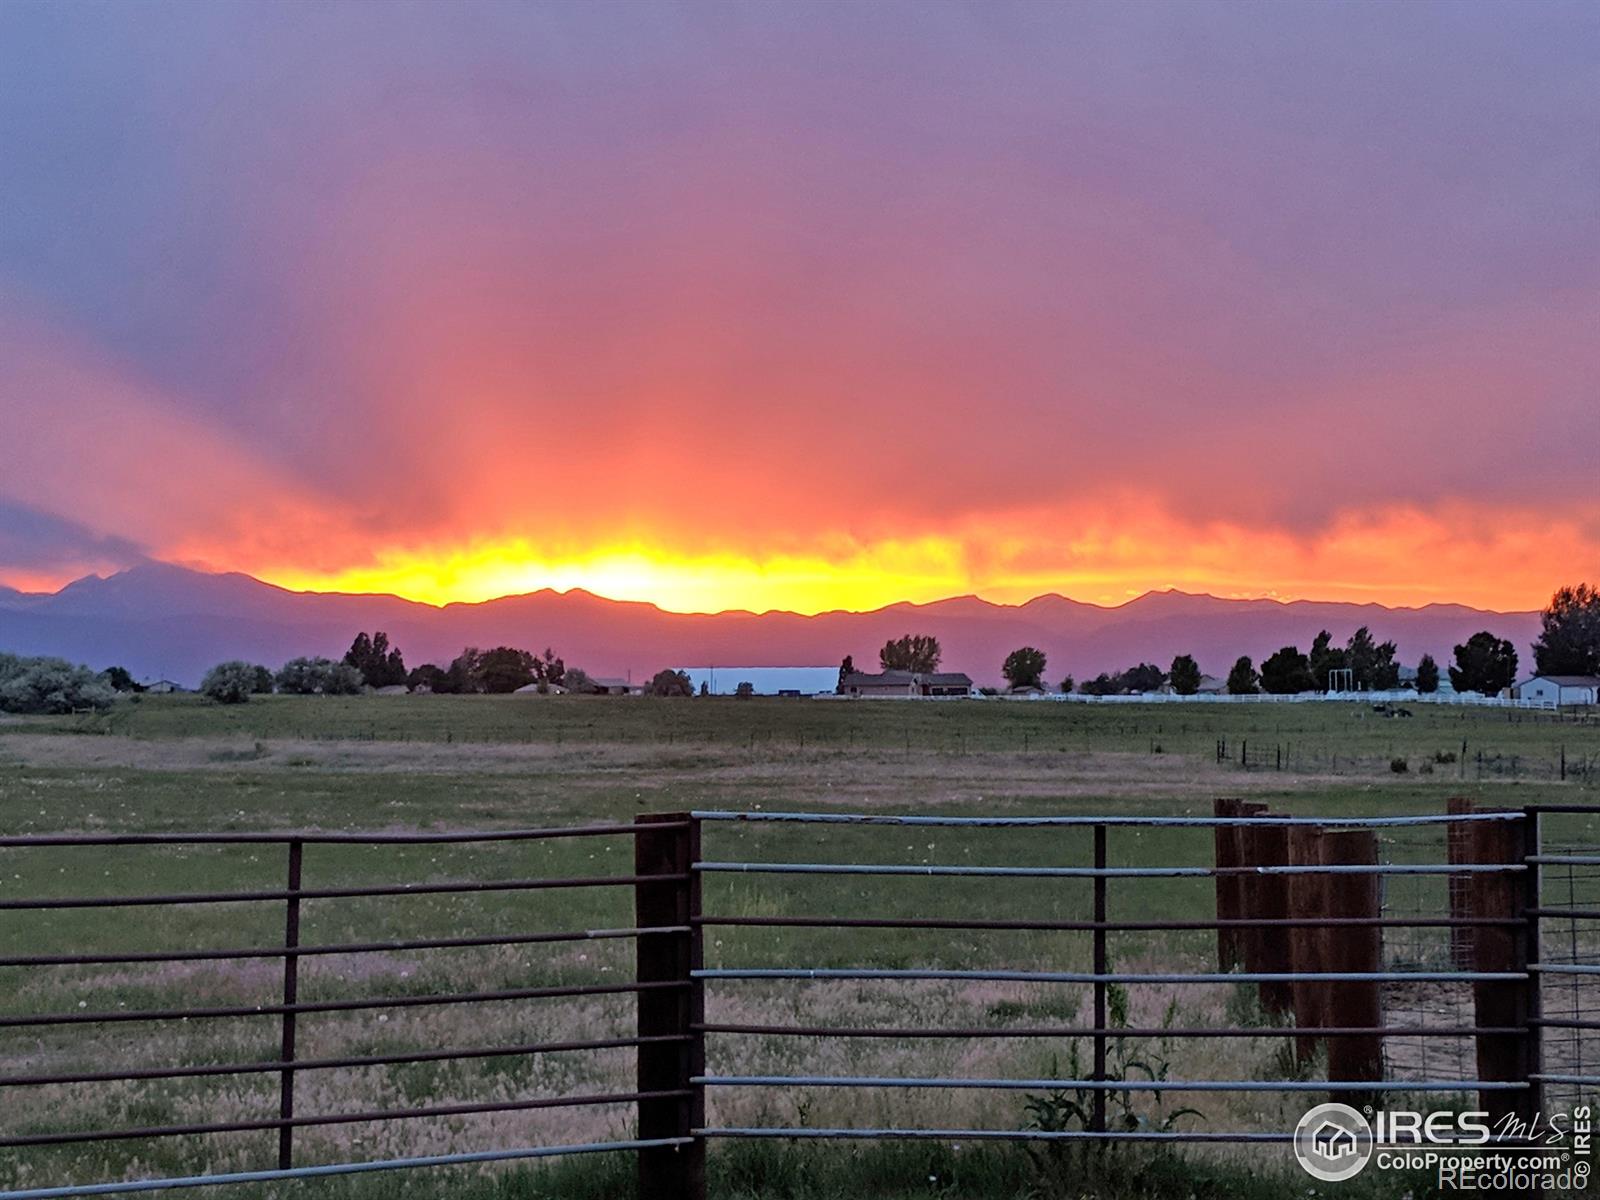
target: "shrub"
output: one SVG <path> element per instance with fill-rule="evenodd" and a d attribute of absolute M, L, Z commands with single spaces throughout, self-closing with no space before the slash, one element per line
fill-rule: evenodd
<path fill-rule="evenodd" d="M 64 659 L 49 657 L 24 657 L 0 653 L 0 711 L 23 714 L 63 714 L 83 709 L 106 710 L 113 702 L 117 693 L 106 680 L 85 666 L 76 666 Z"/>
<path fill-rule="evenodd" d="M 252 693 L 256 691 L 258 679 L 257 672 L 264 669 L 245 661 L 233 660 L 217 664 L 208 671 L 200 686 L 200 692 L 219 704 L 236 704 L 248 701 Z"/>
<path fill-rule="evenodd" d="M 1408 760 L 1403 757 L 1396 757 L 1391 759 L 1390 764 L 1390 768 L 1391 772 L 1398 774 L 1408 773 L 1409 767 Z"/>
<path fill-rule="evenodd" d="M 323 694 L 332 695 L 354 695 L 363 692 L 364 680 L 360 670 L 341 662 L 332 664 L 323 685 Z"/>
<path fill-rule="evenodd" d="M 359 670 L 345 663 L 335 663 L 325 657 L 298 657 L 284 664 L 276 676 L 277 690 L 290 694 L 319 694 L 334 695 L 359 693 L 363 686 L 363 678 Z"/>
<path fill-rule="evenodd" d="M 132 675 L 125 667 L 114 665 L 103 670 L 100 675 L 116 692 L 132 693 L 143 692 L 143 686 L 133 679 Z"/>
<path fill-rule="evenodd" d="M 656 673 L 645 690 L 648 695 L 657 697 L 694 696 L 693 684 L 685 672 L 666 669 Z"/>

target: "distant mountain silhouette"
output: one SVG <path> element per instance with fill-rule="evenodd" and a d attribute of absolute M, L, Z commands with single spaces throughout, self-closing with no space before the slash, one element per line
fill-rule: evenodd
<path fill-rule="evenodd" d="M 1283 644 L 1306 646 L 1323 627 L 1341 641 L 1365 623 L 1379 640 L 1394 639 L 1406 665 L 1429 652 L 1443 665 L 1455 644 L 1484 627 L 1512 640 L 1528 665 L 1539 614 L 1489 612 L 1446 603 L 1414 608 L 1318 601 L 1231 600 L 1174 591 L 1151 592 L 1118 606 L 1092 605 L 1052 593 L 1012 607 L 966 595 L 926 604 L 898 603 L 871 612 L 674 614 L 645 603 L 608 600 L 583 591 L 540 591 L 472 604 L 428 605 L 387 595 L 293 592 L 238 573 L 210 574 L 153 562 L 106 577 L 84 577 L 49 595 L 0 589 L 0 651 L 64 656 L 97 667 L 122 663 L 139 678 L 164 677 L 192 685 L 214 662 L 239 657 L 275 666 L 298 654 L 342 655 L 357 631 L 384 629 L 411 664 L 446 663 L 467 645 L 553 646 L 567 661 L 596 675 L 645 677 L 662 667 L 834 665 L 846 654 L 871 667 L 883 642 L 906 632 L 932 633 L 942 641 L 946 669 L 966 671 L 981 683 L 996 683 L 1005 654 L 1025 644 L 1047 651 L 1051 684 L 1069 672 L 1080 680 L 1147 660 L 1165 668 L 1178 653 L 1192 653 L 1206 672 L 1222 676 L 1240 653 L 1259 661 Z"/>

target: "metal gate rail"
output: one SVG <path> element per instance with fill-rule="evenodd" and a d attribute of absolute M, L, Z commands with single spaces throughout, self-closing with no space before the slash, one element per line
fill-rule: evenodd
<path fill-rule="evenodd" d="M 1544 805 L 1513 810 L 1391 817 L 1189 816 L 970 817 L 710 811 L 654 815 L 630 823 L 492 832 L 125 834 L 0 837 L 0 853 L 59 848 L 194 845 L 265 845 L 285 851 L 283 888 L 0 899 L 0 911 L 125 910 L 227 903 L 283 906 L 282 943 L 219 948 L 83 951 L 67 946 L 0 957 L 0 969 L 279 959 L 280 1001 L 269 1004 L 0 1013 L 0 1030 L 254 1018 L 277 1021 L 280 1056 L 224 1063 L 171 1063 L 124 1070 L 20 1071 L 0 1075 L 0 1097 L 55 1085 L 278 1074 L 277 1114 L 237 1120 L 0 1135 L 0 1149 L 254 1131 L 278 1133 L 278 1165 L 272 1169 L 2 1191 L 0 1200 L 39 1200 L 620 1151 L 637 1154 L 644 1200 L 702 1200 L 705 1144 L 711 1139 L 1042 1141 L 1280 1144 L 1292 1136 L 1279 1128 L 1127 1130 L 1110 1126 L 1105 1105 L 1109 1094 L 1191 1092 L 1362 1095 L 1413 1093 L 1471 1096 L 1490 1113 L 1537 1114 L 1545 1090 L 1600 1088 L 1593 1049 L 1545 1063 L 1540 1048 L 1546 1033 L 1580 1040 L 1600 1027 L 1586 1010 L 1600 956 L 1581 949 L 1578 928 L 1600 920 L 1600 887 L 1591 904 L 1572 882 L 1600 865 L 1589 845 L 1545 848 L 1540 842 L 1543 815 L 1596 815 L 1594 807 Z M 765 980 L 800 986 L 831 979 L 892 985 L 928 981 L 1087 985 L 1093 1003 L 1088 1022 L 1023 1026 L 819 1024 L 706 1019 L 707 992 Z M 1472 1078 L 1116 1078 L 1108 1072 L 1108 1047 L 1116 1038 L 1471 1038 L 1480 1048 Z M 310 1072 L 603 1049 L 632 1049 L 637 1059 L 633 1090 L 311 1114 L 296 1113 L 296 1078 Z M 806 914 L 752 916 L 702 911 L 703 879 L 742 880 L 848 877 L 1084 881 L 1090 910 L 1078 919 Z M 1130 1027 L 1110 1019 L 1112 987 L 1242 984 L 1472 984 L 1477 1001 L 1471 1020 L 1349 1024 L 1278 1019 L 1264 1025 Z M 306 1014 L 613 996 L 636 997 L 635 1035 L 439 1047 L 413 1051 L 306 1057 L 296 1051 L 297 1017 Z M 1444 969 L 1118 971 L 1111 968 L 1114 936 L 1169 931 L 1240 933 L 1339 930 L 1463 930 L 1497 949 Z M 762 1126 L 706 1120 L 706 1094 L 801 1087 L 879 1090 L 1082 1091 L 1088 1112 L 1082 1129 Z M 1089 934 L 1089 970 L 946 969 L 935 966 L 703 965 L 703 934 L 709 928 Z M 300 1000 L 298 963 L 315 956 L 563 944 L 626 939 L 636 945 L 633 980 Z M 706 1066 L 707 1040 L 730 1037 L 833 1039 L 1086 1039 L 1093 1063 L 1079 1078 L 733 1072 Z M 1436 877 L 1499 897 L 1482 912 L 1112 920 L 1107 913 L 1112 881 L 1174 879 L 1302 879 L 1315 876 L 1425 882 Z M 633 894 L 635 921 L 626 927 L 301 943 L 300 908 L 308 903 L 415 895 L 445 896 L 624 887 Z M 1035 829 L 1085 837 L 1088 865 L 722 860 L 701 854 L 702 828 L 732 823 L 863 828 Z M 1155 828 L 1207 830 L 1275 828 L 1292 830 L 1482 829 L 1499 857 L 1416 862 L 1112 865 L 1108 842 L 1116 831 Z M 638 1127 L 630 1139 L 296 1166 L 293 1131 L 304 1127 L 615 1104 L 636 1105 Z M 307 847 L 487 843 L 611 837 L 632 839 L 635 869 L 627 874 L 310 887 L 303 880 Z M 1570 954 L 1541 953 L 1556 922 L 1571 942 Z M 1570 885 L 1564 904 L 1545 886 L 1553 871 Z M 1571 1007 L 1543 1003 L 1559 984 Z"/>

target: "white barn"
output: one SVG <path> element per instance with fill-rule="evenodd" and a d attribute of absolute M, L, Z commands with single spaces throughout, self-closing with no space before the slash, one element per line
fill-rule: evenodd
<path fill-rule="evenodd" d="M 716 666 L 681 668 L 689 676 L 695 693 L 699 694 L 703 682 L 711 695 L 734 695 L 741 682 L 751 683 L 755 695 L 773 695 L 808 696 L 835 691 L 839 675 L 839 667 L 763 667 Z"/>
<path fill-rule="evenodd" d="M 1541 701 L 1562 705 L 1595 705 L 1600 702 L 1600 676 L 1568 675 L 1536 675 L 1515 686 L 1513 696 L 1520 699 Z"/>

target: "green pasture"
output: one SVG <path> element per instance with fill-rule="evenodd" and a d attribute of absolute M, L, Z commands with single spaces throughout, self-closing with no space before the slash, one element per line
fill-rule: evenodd
<path fill-rule="evenodd" d="M 631 820 L 640 813 L 704 809 L 1039 814 L 1209 814 L 1212 796 L 1241 795 L 1297 815 L 1438 813 L 1454 794 L 1493 807 L 1600 800 L 1581 764 L 1600 761 L 1600 727 L 1564 716 L 1413 705 L 1411 718 L 1386 718 L 1359 704 L 1157 706 L 445 696 L 259 699 L 227 709 L 190 697 L 146 697 L 106 715 L 0 722 L 0 827 L 4 832 L 497 829 Z M 816 1196 L 883 1195 L 1012 1196 L 1042 1187 L 1039 1165 L 1015 1148 L 829 1148 L 739 1144 L 714 1151 L 716 1196 Z M 715 874 L 704 880 L 707 914 L 1086 918 L 1088 880 Z M 928 986 L 732 983 L 712 988 L 713 1020 L 854 1024 L 1034 1024 L 1075 1020 L 1087 991 L 1071 985 Z M 707 966 L 1086 969 L 1090 944 L 1083 934 L 717 928 L 706 931 Z M 302 962 L 301 1000 L 521 988 L 629 978 L 633 943 L 607 939 L 517 947 L 309 957 Z M 628 927 L 634 921 L 628 888 L 594 888 L 305 901 L 302 944 Z M 707 860 L 1088 865 L 1089 830 L 890 828 L 707 823 Z M 0 899 L 282 888 L 287 864 L 281 845 L 0 849 Z M 619 998 L 302 1016 L 300 1054 L 311 1057 L 627 1035 L 633 1002 Z M 281 985 L 279 959 L 0 969 L 0 1013 L 275 1004 Z M 302 1112 L 628 1088 L 632 1058 L 622 1050 L 302 1075 Z M 283 937 L 281 903 L 228 903 L 143 909 L 0 912 L 0 955 L 270 946 Z M 629 838 L 436 846 L 307 846 L 304 887 L 629 874 Z M 147 1063 L 269 1061 L 277 1055 L 276 1018 L 225 1018 L 162 1026 L 133 1023 L 0 1030 L 0 1072 L 101 1070 Z M 7 1133 L 256 1117 L 275 1113 L 276 1074 L 232 1078 L 0 1089 Z M 712 1040 L 713 1069 L 730 1073 L 1041 1074 L 1069 1048 L 1015 1040 L 971 1058 L 964 1047 L 727 1037 Z M 460 1118 L 301 1130 L 296 1144 L 305 1162 L 628 1136 L 629 1111 L 603 1108 L 565 1125 L 536 1113 L 500 1121 Z M 256 1167 L 269 1163 L 271 1133 L 0 1152 L 0 1186 Z M 1022 1124 L 1024 1095 L 894 1098 L 813 1094 L 717 1097 L 721 1123 Z M 594 1157 L 550 1167 L 239 1188 L 219 1195 L 309 1197 L 619 1195 L 618 1161 Z M 1150 1195 L 1284 1194 L 1275 1150 L 1138 1158 Z M 1112 880 L 1111 916 L 1183 919 L 1213 914 L 1209 879 Z M 1112 865 L 1201 865 L 1211 860 L 1209 829 L 1113 829 Z M 1211 938 L 1182 932 L 1117 938 L 1113 960 L 1128 970 L 1203 971 L 1215 964 Z M 1174 1048 L 1173 1078 L 1225 1071 L 1272 1078 L 1283 1048 L 1264 1038 Z M 1134 1023 L 1225 1021 L 1239 1012 L 1237 988 L 1213 987 L 1136 993 Z M 1211 1129 L 1293 1120 L 1294 1101 L 1211 1099 L 1199 1103 Z M 1444 882 L 1396 880 L 1388 900 L 1399 911 L 1442 911 Z M 1386 838 L 1391 861 L 1439 861 L 1442 835 L 1433 830 Z M 1600 844 L 1600 821 L 1586 816 L 1549 821 L 1552 844 Z M 1287 746 L 1285 770 L 1240 768 L 1239 743 Z M 1441 941 L 1406 947 L 1412 958 L 1443 959 Z M 1572 894 L 1600 899 L 1594 880 L 1580 878 Z"/>

